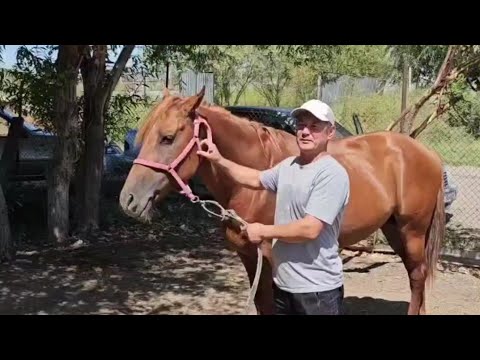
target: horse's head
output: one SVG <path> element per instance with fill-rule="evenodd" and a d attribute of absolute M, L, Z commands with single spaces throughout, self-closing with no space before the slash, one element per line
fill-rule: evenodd
<path fill-rule="evenodd" d="M 163 200 L 171 190 L 182 190 L 188 195 L 193 196 L 186 184 L 198 169 L 200 159 L 196 152 L 199 140 L 195 135 L 203 136 L 204 132 L 203 125 L 208 128 L 208 124 L 196 117 L 196 110 L 203 100 L 205 89 L 203 88 L 198 94 L 190 97 L 182 98 L 171 95 L 165 90 L 163 101 L 152 110 L 147 120 L 138 133 L 136 141 L 141 143 L 141 150 L 130 171 L 120 195 L 120 205 L 127 214 L 133 217 L 147 220 L 151 218 L 153 203 Z"/>

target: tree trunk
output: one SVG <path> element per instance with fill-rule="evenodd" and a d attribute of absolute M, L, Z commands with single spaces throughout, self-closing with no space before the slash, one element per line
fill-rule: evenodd
<path fill-rule="evenodd" d="M 58 140 L 54 150 L 52 166 L 48 173 L 48 232 L 50 241 L 61 243 L 69 237 L 69 188 L 75 159 L 78 138 L 77 117 L 76 89 L 78 68 L 80 57 L 77 45 L 59 45 L 57 70 L 58 68 L 59 86 L 55 99 L 55 124 Z"/>
<path fill-rule="evenodd" d="M 85 154 L 84 192 L 83 217 L 81 227 L 82 231 L 90 231 L 98 228 L 99 218 L 99 210 L 103 169 L 103 162 L 105 150 L 104 139 L 104 127 L 103 104 L 97 103 L 98 99 L 93 99 L 93 110 L 89 113 L 88 126 L 86 131 Z"/>
<path fill-rule="evenodd" d="M 83 146 L 75 171 L 74 182 L 73 186 L 75 202 L 75 206 L 73 210 L 73 225 L 75 230 L 79 230 L 78 229 L 83 220 L 84 209 L 85 177 L 85 150 L 84 146 Z M 85 135 L 81 134 L 81 139 L 85 139 Z"/>
<path fill-rule="evenodd" d="M 134 50 L 135 45 L 126 45 L 122 50 L 110 74 L 106 73 L 107 45 L 94 45 L 92 54 L 82 68 L 82 74 L 84 85 L 85 104 L 84 109 L 85 135 L 85 148 L 83 166 L 79 173 L 83 175 L 82 180 L 83 191 L 80 195 L 81 202 L 80 206 L 81 214 L 79 229 L 82 233 L 97 229 L 99 224 L 99 211 L 102 181 L 103 177 L 103 161 L 105 152 L 104 111 L 110 100 L 113 90 L 117 84 L 129 58 Z"/>
<path fill-rule="evenodd" d="M 103 106 L 97 106 L 101 103 L 102 91 L 102 85 L 105 80 L 107 49 L 107 45 L 94 45 L 91 47 L 87 46 L 83 49 L 87 59 L 82 65 L 82 78 L 84 87 L 83 132 L 84 147 L 77 171 L 78 178 L 77 193 L 78 204 L 76 209 L 78 230 L 80 232 L 86 232 L 98 228 L 98 211 L 99 201 L 98 178 L 101 182 L 103 167 L 103 119 L 99 120 L 102 124 L 101 129 L 99 129 L 97 116 L 99 108 L 103 110 Z M 97 159 L 98 157 L 98 137 L 102 137 L 101 162 L 101 167 L 99 168 Z"/>
<path fill-rule="evenodd" d="M 8 214 L 8 209 L 1 183 L 0 186 L 0 263 L 4 261 L 10 261 L 13 256 L 13 246 L 12 235 L 10 229 L 9 219 Z"/>

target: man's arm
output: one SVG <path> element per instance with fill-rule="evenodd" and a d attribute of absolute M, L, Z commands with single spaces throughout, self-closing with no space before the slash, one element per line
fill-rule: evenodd
<path fill-rule="evenodd" d="M 217 163 L 230 177 L 240 184 L 249 188 L 258 190 L 264 188 L 260 180 L 260 171 L 255 169 L 243 166 L 235 163 L 227 159 L 222 157 Z"/>
<path fill-rule="evenodd" d="M 252 224 L 251 225 L 250 231 L 255 231 L 255 228 L 259 228 L 260 232 L 260 240 L 270 240 L 275 238 L 281 241 L 289 243 L 301 243 L 315 240 L 320 234 L 325 225 L 322 221 L 310 215 L 306 215 L 304 218 L 284 225 L 274 225 Z M 256 235 L 252 234 L 254 238 Z"/>
<path fill-rule="evenodd" d="M 279 164 L 273 168 L 261 171 L 240 165 L 223 157 L 217 149 L 216 145 L 205 140 L 202 140 L 201 146 L 205 145 L 209 146 L 207 151 L 201 150 L 197 151 L 197 154 L 208 159 L 223 169 L 227 174 L 229 176 L 238 183 L 249 188 L 257 190 L 266 189 L 276 192 Z"/>

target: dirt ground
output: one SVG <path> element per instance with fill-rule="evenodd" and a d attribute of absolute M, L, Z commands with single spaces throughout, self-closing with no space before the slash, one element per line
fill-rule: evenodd
<path fill-rule="evenodd" d="M 213 314 L 220 315 L 243 314 L 249 290 L 246 274 L 241 263 L 235 254 L 226 250 L 216 223 L 198 208 L 181 201 L 180 205 L 169 203 L 159 210 L 159 216 L 154 224 L 146 225 L 118 216 L 113 212 L 108 213 L 104 230 L 85 238 L 75 239 L 67 246 L 60 248 L 31 241 L 31 235 L 27 234 L 14 262 L 10 264 L 2 264 L 0 270 L 0 314 Z M 402 264 L 397 257 L 391 255 L 359 253 L 345 250 L 343 255 L 345 264 L 345 302 L 347 314 L 405 314 L 410 296 L 407 276 Z M 480 270 L 443 264 L 434 287 L 427 297 L 427 311 L 432 314 L 480 314 Z"/>
<path fill-rule="evenodd" d="M 344 251 L 345 275 L 345 287 L 347 311 L 352 314 L 406 314 L 410 299 L 410 292 L 407 274 L 399 257 L 387 254 L 374 254 Z M 478 268 L 467 267 L 441 262 L 432 288 L 427 291 L 426 299 L 428 313 L 438 315 L 480 315 L 480 272 Z"/>

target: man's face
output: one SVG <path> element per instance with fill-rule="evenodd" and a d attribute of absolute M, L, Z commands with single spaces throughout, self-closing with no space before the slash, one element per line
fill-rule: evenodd
<path fill-rule="evenodd" d="M 297 117 L 296 130 L 298 146 L 302 152 L 308 152 L 316 150 L 321 151 L 326 149 L 327 142 L 333 138 L 335 134 L 335 127 L 328 122 L 319 120 L 310 113 L 308 112 L 302 112 Z"/>

